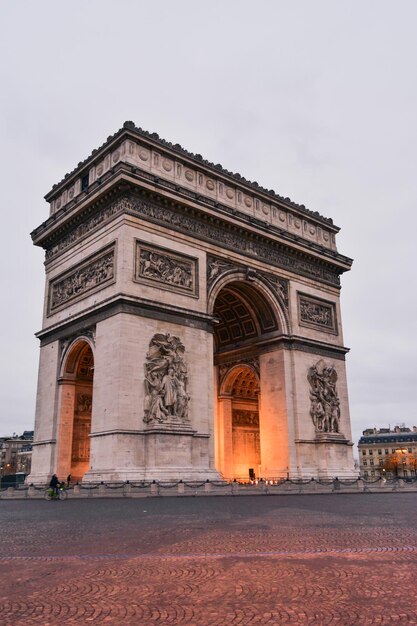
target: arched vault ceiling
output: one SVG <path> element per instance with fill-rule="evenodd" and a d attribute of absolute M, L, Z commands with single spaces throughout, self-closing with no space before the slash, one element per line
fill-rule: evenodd
<path fill-rule="evenodd" d="M 88 344 L 81 354 L 77 366 L 77 370 L 76 375 L 78 379 L 91 380 L 93 379 L 94 367 L 94 360 L 92 350 Z"/>
<path fill-rule="evenodd" d="M 238 343 L 250 339 L 262 336 L 263 334 L 278 330 L 278 325 L 271 306 L 260 292 L 250 285 L 235 282 L 228 285 L 222 289 L 216 299 L 214 307 L 214 315 L 219 322 L 215 327 L 215 337 L 217 349 Z"/>
<path fill-rule="evenodd" d="M 234 381 L 232 388 L 232 396 L 237 398 L 256 399 L 259 392 L 259 385 L 258 380 L 254 372 L 250 368 L 244 367 L 239 372 Z"/>
<path fill-rule="evenodd" d="M 89 380 L 93 380 L 94 368 L 94 358 L 90 345 L 84 341 L 78 341 L 72 348 L 66 360 L 65 367 L 65 374 L 69 374 L 78 379 Z"/>

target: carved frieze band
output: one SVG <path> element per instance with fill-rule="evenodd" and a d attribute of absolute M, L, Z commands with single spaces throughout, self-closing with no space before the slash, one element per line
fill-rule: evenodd
<path fill-rule="evenodd" d="M 148 198 L 136 197 L 132 196 L 121 198 L 110 206 L 102 209 L 52 246 L 46 255 L 48 260 L 81 238 L 86 236 L 120 212 L 126 212 L 133 215 L 138 215 L 158 224 L 165 225 L 174 230 L 178 230 L 192 236 L 208 240 L 213 243 L 229 248 L 242 254 L 268 262 L 275 266 L 304 275 L 311 278 L 338 286 L 340 282 L 339 275 L 335 269 L 310 259 L 303 258 L 270 240 L 260 238 L 255 239 L 244 232 L 227 228 L 225 224 L 206 221 L 203 216 L 186 214 L 182 211 L 158 203 Z"/>
<path fill-rule="evenodd" d="M 194 297 L 198 297 L 198 259 L 182 254 L 174 253 L 166 249 L 158 246 L 146 244 L 138 240 L 136 242 L 135 267 L 135 281 L 152 286 L 186 294 Z"/>
<path fill-rule="evenodd" d="M 115 243 L 91 257 L 83 263 L 68 271 L 50 282 L 49 289 L 48 309 L 50 314 L 62 306 L 74 300 L 84 296 L 97 289 L 107 285 L 115 280 Z"/>
<path fill-rule="evenodd" d="M 309 327 L 336 334 L 338 333 L 337 328 L 336 309 L 334 303 L 309 296 L 298 292 L 298 303 L 299 325 Z"/>
<path fill-rule="evenodd" d="M 83 222 L 75 227 L 51 246 L 46 252 L 46 260 L 49 260 L 65 250 L 85 237 L 91 234 L 118 214 L 122 213 L 131 204 L 127 204 L 126 198 L 121 198 L 116 201 L 102 208 L 91 216 L 85 217 Z"/>

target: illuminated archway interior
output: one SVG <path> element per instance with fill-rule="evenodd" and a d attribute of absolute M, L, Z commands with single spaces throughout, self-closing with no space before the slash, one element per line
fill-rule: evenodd
<path fill-rule="evenodd" d="M 242 480 L 260 476 L 262 459 L 260 428 L 260 409 L 259 405 L 260 381 L 258 373 L 255 368 L 246 364 L 245 355 L 249 349 L 252 356 L 258 354 L 260 341 L 266 337 L 280 330 L 271 305 L 259 289 L 249 282 L 235 282 L 228 283 L 219 293 L 214 304 L 214 316 L 217 321 L 214 331 L 215 354 L 214 359 L 218 383 L 218 395 L 216 405 L 216 465 L 224 478 Z"/>
<path fill-rule="evenodd" d="M 61 402 L 61 419 L 60 438 L 58 452 L 58 464 L 59 478 L 65 478 L 70 473 L 73 481 L 81 480 L 85 472 L 90 468 L 90 440 L 91 426 L 94 359 L 90 345 L 83 340 L 75 344 L 67 358 L 62 381 Z"/>
<path fill-rule="evenodd" d="M 255 373 L 251 368 L 243 366 L 238 369 L 231 386 L 232 416 L 232 443 L 233 465 L 233 477 L 242 480 L 259 476 L 259 469 L 261 462 L 258 396 L 259 392 L 259 382 Z"/>

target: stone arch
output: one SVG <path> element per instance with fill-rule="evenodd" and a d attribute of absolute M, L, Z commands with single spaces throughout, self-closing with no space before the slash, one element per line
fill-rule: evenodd
<path fill-rule="evenodd" d="M 56 472 L 61 480 L 71 474 L 72 480 L 81 480 L 83 476 L 90 466 L 90 440 L 93 394 L 94 364 L 94 346 L 90 338 L 85 336 L 80 336 L 69 343 L 63 353 L 59 381 L 60 395 L 58 427 Z"/>
<path fill-rule="evenodd" d="M 241 293 L 253 294 L 264 310 L 270 310 L 276 322 L 276 331 L 280 334 L 288 334 L 290 329 L 290 322 L 288 312 L 282 299 L 274 292 L 266 279 L 259 273 L 255 271 L 240 269 L 234 269 L 226 272 L 219 277 L 211 286 L 208 293 L 208 300 L 207 309 L 209 314 L 213 316 L 217 298 L 224 288 L 234 289 L 237 285 Z"/>
<path fill-rule="evenodd" d="M 225 394 L 229 395 L 233 393 L 236 383 L 241 376 L 243 371 L 248 371 L 252 375 L 252 379 L 256 380 L 259 389 L 259 373 L 253 364 L 249 363 L 240 363 L 233 365 L 224 372 L 221 378 L 219 390 L 221 395 Z"/>
<path fill-rule="evenodd" d="M 60 378 L 66 377 L 74 375 L 76 367 L 82 353 L 86 348 L 87 344 L 90 348 L 91 352 L 94 358 L 95 347 L 91 338 L 86 335 L 80 335 L 67 343 L 62 350 L 60 372 Z"/>

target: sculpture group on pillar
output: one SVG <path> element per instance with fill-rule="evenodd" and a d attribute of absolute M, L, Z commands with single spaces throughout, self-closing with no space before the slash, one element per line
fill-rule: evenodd
<path fill-rule="evenodd" d="M 183 356 L 185 349 L 180 339 L 168 334 L 155 334 L 150 342 L 145 365 L 145 396 L 144 419 L 145 423 L 165 423 L 180 422 L 185 423 L 189 421 L 188 413 L 190 396 L 187 392 L 188 371 Z"/>
<path fill-rule="evenodd" d="M 310 394 L 310 398 L 311 404 L 310 413 L 317 432 L 339 433 L 340 409 L 340 403 L 336 389 L 337 373 L 333 366 L 326 366 L 322 359 L 317 364 L 309 368 L 307 377 L 311 387 Z"/>

